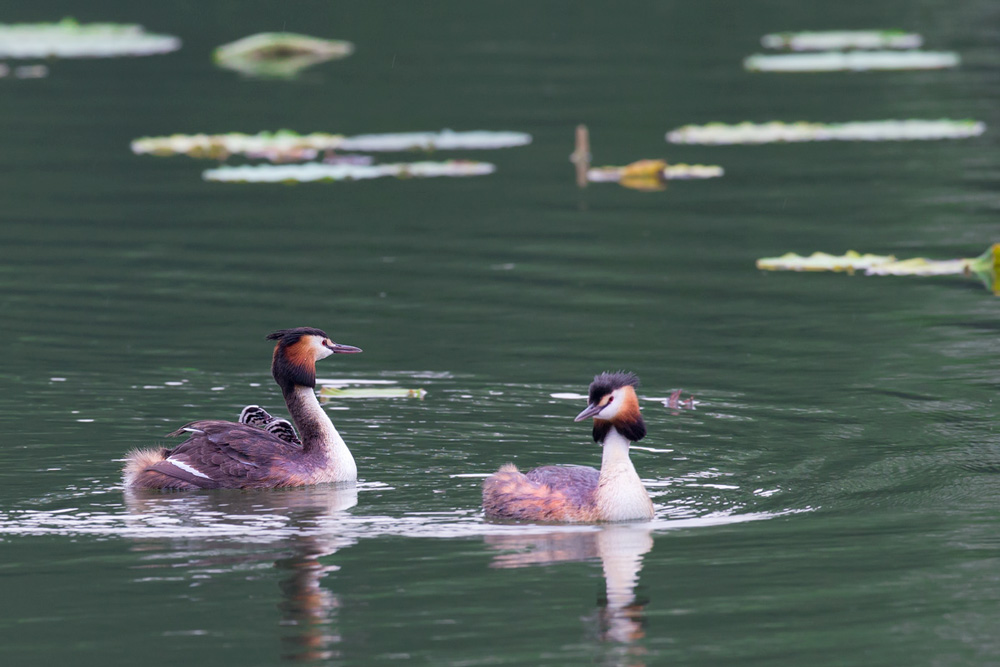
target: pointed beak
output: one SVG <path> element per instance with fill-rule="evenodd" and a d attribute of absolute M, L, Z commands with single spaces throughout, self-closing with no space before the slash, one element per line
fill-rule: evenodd
<path fill-rule="evenodd" d="M 361 353 L 362 349 L 357 347 L 336 343 L 328 345 L 324 343 L 324 346 L 333 353 Z"/>
<path fill-rule="evenodd" d="M 603 406 L 595 404 L 591 404 L 575 417 L 574 421 L 579 422 L 591 417 L 593 417 L 600 412 Z"/>

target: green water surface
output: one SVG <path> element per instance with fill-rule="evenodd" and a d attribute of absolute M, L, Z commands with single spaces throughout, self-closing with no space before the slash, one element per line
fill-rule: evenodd
<path fill-rule="evenodd" d="M 0 663 L 7 665 L 273 665 L 289 660 L 334 665 L 428 664 L 435 665 L 991 665 L 1000 663 L 1000 444 L 995 399 L 1000 380 L 999 302 L 973 280 L 757 272 L 753 260 L 790 251 L 862 251 L 937 258 L 974 257 L 998 238 L 999 11 L 985 1 L 611 3 L 537 2 L 92 2 L 38 2 L 7 8 L 3 21 L 131 21 L 184 39 L 180 52 L 142 58 L 49 61 L 44 80 L 0 79 L 0 414 Z M 167 446 L 166 433 L 194 418 L 234 418 L 250 402 L 282 413 L 280 390 L 270 380 L 268 332 L 291 326 L 316 326 L 365 353 L 321 361 L 319 376 L 426 389 L 427 399 L 331 399 L 327 407 L 358 461 L 358 488 L 136 495 L 122 491 L 120 461 L 132 446 Z M 283 129 L 346 133 L 484 129 L 529 132 L 530 147 L 435 155 L 496 163 L 491 177 L 242 186 L 202 181 L 203 160 L 132 155 L 128 142 L 141 135 Z M 573 423 L 593 374 L 622 368 L 638 372 L 649 436 L 631 456 L 658 509 L 649 525 L 571 528 L 490 524 L 479 511 L 481 479 L 502 464 L 599 463 L 587 425 Z M 927 49 L 961 52 L 960 69 L 920 72 L 749 74 L 739 64 L 773 30 L 899 28 L 924 34 Z M 946 117 L 982 120 L 988 133 L 962 141 L 704 147 L 666 145 L 664 132 L 688 123 L 784 120 L 840 121 Z M 294 81 L 253 81 L 211 66 L 212 48 L 254 32 L 279 30 L 352 40 L 356 54 L 309 70 Z M 722 165 L 723 179 L 673 183 L 663 192 L 636 192 L 609 183 L 578 190 L 569 161 L 575 125 L 589 124 L 596 164 L 623 164 L 642 158 Z M 695 410 L 668 410 L 662 400 L 678 387 L 696 398 Z"/>

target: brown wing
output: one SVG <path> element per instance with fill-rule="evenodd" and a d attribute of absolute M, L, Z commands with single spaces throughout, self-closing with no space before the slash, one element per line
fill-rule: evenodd
<path fill-rule="evenodd" d="M 243 488 L 272 485 L 267 482 L 276 471 L 275 463 L 301 453 L 301 448 L 285 441 L 268 432 L 251 426 L 220 420 L 205 420 L 190 423 L 173 432 L 169 436 L 189 435 L 188 440 L 166 453 L 163 472 L 202 488 Z M 171 461 L 178 462 L 181 466 L 171 465 Z"/>

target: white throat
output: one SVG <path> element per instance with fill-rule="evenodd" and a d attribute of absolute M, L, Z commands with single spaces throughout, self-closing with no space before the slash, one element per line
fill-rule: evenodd
<path fill-rule="evenodd" d="M 296 386 L 294 390 L 294 405 L 289 401 L 289 409 L 296 423 L 306 449 L 323 453 L 327 460 L 327 471 L 329 478 L 321 481 L 338 482 L 355 481 L 357 477 L 357 469 L 355 461 L 345 442 L 320 404 L 312 387 Z"/>
<path fill-rule="evenodd" d="M 602 461 L 602 473 L 607 466 L 625 466 L 634 473 L 635 472 L 629 457 L 629 449 L 631 444 L 613 425 L 609 430 L 602 443 L 603 450 Z"/>
<path fill-rule="evenodd" d="M 603 452 L 597 496 L 597 507 L 603 521 L 622 521 L 648 519 L 653 518 L 653 505 L 629 457 L 630 442 L 612 426 L 603 441 Z"/>

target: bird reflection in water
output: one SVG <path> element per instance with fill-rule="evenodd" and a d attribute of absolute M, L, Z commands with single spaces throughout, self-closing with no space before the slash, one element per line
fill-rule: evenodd
<path fill-rule="evenodd" d="M 341 657 L 335 647 L 342 640 L 336 625 L 341 599 L 321 583 L 325 576 L 339 567 L 324 564 L 321 559 L 356 543 L 356 538 L 339 534 L 336 528 L 339 515 L 357 504 L 357 487 L 353 484 L 256 491 L 220 491 L 204 494 L 173 494 L 136 490 L 125 493 L 126 506 L 138 526 L 148 530 L 150 537 L 136 537 L 133 549 L 137 551 L 184 553 L 184 567 L 235 570 L 260 562 L 272 561 L 281 574 L 280 626 L 286 629 L 281 637 L 287 645 L 283 658 L 295 661 L 323 661 Z M 157 555 L 157 561 L 141 567 L 163 568 Z"/>
<path fill-rule="evenodd" d="M 602 641 L 628 645 L 645 636 L 645 607 L 648 601 L 637 595 L 636 590 L 644 556 L 654 545 L 649 525 L 619 525 L 602 525 L 591 531 L 556 531 L 539 534 L 500 534 L 487 536 L 485 540 L 488 545 L 503 552 L 493 557 L 491 568 L 514 568 L 563 562 L 601 560 L 605 582 L 605 596 L 598 598 L 598 611 L 588 619 L 596 623 L 596 635 Z M 638 646 L 625 651 L 626 664 L 636 664 L 630 661 L 641 656 Z"/>

